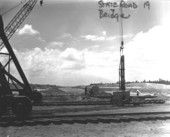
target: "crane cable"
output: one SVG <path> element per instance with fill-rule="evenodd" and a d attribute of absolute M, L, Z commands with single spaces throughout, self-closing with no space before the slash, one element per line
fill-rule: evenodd
<path fill-rule="evenodd" d="M 124 44 L 123 33 L 123 24 L 122 17 L 121 16 L 123 12 L 123 9 L 120 5 L 120 25 L 121 37 L 121 41 L 120 52 L 120 56 L 122 52 L 123 55 Z"/>
<path fill-rule="evenodd" d="M 2 17 L 8 13 L 15 9 L 19 6 L 24 4 L 26 2 L 24 1 L 28 1 L 26 0 L 23 1 L 21 0 L 22 1 L 18 4 L 14 6 L 8 10 L 2 13 L 1 15 Z"/>

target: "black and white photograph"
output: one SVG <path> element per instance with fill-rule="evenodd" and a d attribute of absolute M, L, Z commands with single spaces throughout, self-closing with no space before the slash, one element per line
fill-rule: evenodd
<path fill-rule="evenodd" d="M 170 47 L 170 0 L 0 0 L 0 137 L 170 137 Z"/>

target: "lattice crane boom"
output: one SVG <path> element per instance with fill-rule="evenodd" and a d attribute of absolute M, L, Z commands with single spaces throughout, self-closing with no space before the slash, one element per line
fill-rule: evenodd
<path fill-rule="evenodd" d="M 9 40 L 20 26 L 22 23 L 26 18 L 32 10 L 37 2 L 39 0 L 29 0 L 28 2 L 23 5 L 23 6 L 18 12 L 12 19 L 9 23 L 5 28 L 4 31 L 7 38 Z M 1 50 L 4 46 L 4 44 L 1 38 L 0 41 L 0 48 Z"/>

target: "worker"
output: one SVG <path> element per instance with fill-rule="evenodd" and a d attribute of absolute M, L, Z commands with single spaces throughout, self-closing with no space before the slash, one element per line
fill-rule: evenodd
<path fill-rule="evenodd" d="M 43 0 L 40 0 L 40 4 L 42 7 L 43 1 Z"/>
<path fill-rule="evenodd" d="M 85 97 L 87 94 L 87 86 L 85 86 Z"/>
<path fill-rule="evenodd" d="M 136 90 L 137 96 L 139 96 L 140 91 L 138 89 Z"/>

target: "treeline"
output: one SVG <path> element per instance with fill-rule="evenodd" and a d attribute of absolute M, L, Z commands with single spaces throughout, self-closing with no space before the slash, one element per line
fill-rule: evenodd
<path fill-rule="evenodd" d="M 148 80 L 139 81 L 135 80 L 137 81 L 129 81 L 125 82 L 128 84 L 129 83 L 151 83 L 164 84 L 170 84 L 170 81 L 166 80 L 161 79 L 157 80 L 150 80 L 146 81 Z M 118 83 L 119 83 L 119 82 L 118 81 Z"/>
<path fill-rule="evenodd" d="M 126 81 L 126 84 L 135 83 L 153 83 L 162 84 L 166 84 L 170 85 L 170 81 L 168 80 L 158 79 L 160 80 L 147 80 L 137 81 L 139 80 L 133 81 Z M 109 86 L 112 85 L 119 84 L 119 81 L 115 83 L 101 83 L 103 82 L 99 83 L 94 83 L 89 85 L 100 85 L 107 86 L 105 85 Z"/>

